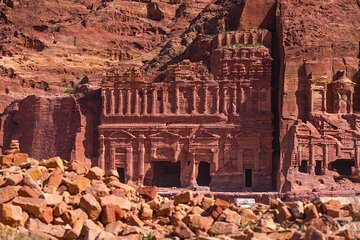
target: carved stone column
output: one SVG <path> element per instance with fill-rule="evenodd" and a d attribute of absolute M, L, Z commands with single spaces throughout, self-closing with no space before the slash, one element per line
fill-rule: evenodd
<path fill-rule="evenodd" d="M 126 178 L 127 182 L 132 182 L 133 174 L 133 149 L 132 147 L 128 147 L 127 149 L 126 147 Z"/>
<path fill-rule="evenodd" d="M 307 171 L 311 174 L 315 174 L 315 146 L 314 144 L 310 142 L 309 151 L 310 151 L 309 154 L 309 171 Z"/>
<path fill-rule="evenodd" d="M 100 135 L 99 140 L 99 153 L 98 166 L 103 169 L 105 170 L 105 139 L 104 135 Z"/>
<path fill-rule="evenodd" d="M 164 86 L 162 88 L 162 102 L 163 110 L 163 114 L 166 114 L 167 113 L 168 99 L 168 95 L 167 88 L 168 87 Z"/>
<path fill-rule="evenodd" d="M 231 89 L 233 98 L 232 99 L 232 113 L 233 115 L 237 115 L 237 96 L 236 85 L 235 87 Z"/>
<path fill-rule="evenodd" d="M 229 113 L 228 112 L 228 108 L 227 97 L 227 90 L 225 86 L 223 89 L 223 111 L 221 111 L 225 114 Z"/>
<path fill-rule="evenodd" d="M 359 152 L 360 148 L 360 141 L 356 139 L 355 142 L 355 164 L 354 169 L 355 167 L 355 172 L 356 174 L 360 174 L 360 155 L 359 157 L 360 151 Z"/>
<path fill-rule="evenodd" d="M 103 111 L 103 115 L 107 115 L 107 100 L 106 89 L 102 89 L 102 101 Z"/>
<path fill-rule="evenodd" d="M 143 115 L 147 115 L 148 111 L 147 94 L 147 89 L 143 89 L 143 108 L 142 113 Z"/>
<path fill-rule="evenodd" d="M 226 166 L 231 163 L 230 154 L 231 148 L 231 144 L 225 144 L 224 147 L 224 165 Z"/>
<path fill-rule="evenodd" d="M 217 148 L 213 148 L 211 149 L 212 155 L 212 161 L 214 165 L 214 167 L 213 171 L 216 172 L 218 171 L 219 167 L 219 149 Z"/>
<path fill-rule="evenodd" d="M 115 106 L 116 108 L 115 98 L 114 89 L 110 89 L 110 114 L 115 114 Z"/>
<path fill-rule="evenodd" d="M 115 158 L 116 160 L 115 152 L 116 154 L 115 148 L 111 148 L 111 159 L 110 166 L 110 170 L 116 170 L 115 163 Z"/>
<path fill-rule="evenodd" d="M 298 163 L 297 167 L 301 165 L 302 157 L 302 153 L 303 149 L 302 151 L 302 146 L 299 146 L 298 149 Z"/>
<path fill-rule="evenodd" d="M 122 89 L 119 89 L 119 104 L 118 102 L 119 106 L 118 113 L 121 115 L 123 115 L 123 108 L 124 104 L 123 97 Z"/>
<path fill-rule="evenodd" d="M 192 89 L 192 104 L 193 108 L 192 110 L 192 114 L 197 114 L 197 91 L 196 93 L 197 89 L 195 84 Z"/>
<path fill-rule="evenodd" d="M 191 152 L 190 155 L 190 163 L 191 171 L 189 183 L 191 187 L 197 186 L 196 175 L 197 170 L 196 167 L 195 157 L 194 154 L 196 153 Z"/>
<path fill-rule="evenodd" d="M 157 115 L 157 103 L 156 105 L 157 101 L 157 90 L 155 87 L 152 92 L 152 113 L 153 115 Z"/>
<path fill-rule="evenodd" d="M 240 173 L 243 173 L 244 162 L 243 157 L 244 149 L 240 148 L 238 148 L 237 157 L 237 168 Z"/>
<path fill-rule="evenodd" d="M 176 98 L 175 102 L 176 100 L 175 104 L 176 104 L 175 108 L 175 112 L 178 116 L 179 115 L 180 109 L 180 95 L 179 86 L 177 85 L 175 85 L 175 100 Z"/>
<path fill-rule="evenodd" d="M 215 114 L 219 114 L 219 86 L 216 86 L 215 89 Z"/>
<path fill-rule="evenodd" d="M 323 174 L 325 175 L 327 173 L 329 160 L 328 146 L 329 145 L 325 144 L 323 146 L 323 158 L 322 173 Z"/>
<path fill-rule="evenodd" d="M 139 156 L 139 160 L 138 171 L 139 179 L 138 183 L 141 185 L 143 185 L 145 173 L 145 147 L 144 143 L 145 137 L 144 135 L 140 135 L 139 138 L 139 150 L 138 148 Z"/>
<path fill-rule="evenodd" d="M 127 102 L 126 115 L 131 115 L 131 89 L 126 89 L 127 93 L 126 96 L 127 94 Z"/>
<path fill-rule="evenodd" d="M 208 114 L 208 86 L 204 85 L 204 110 L 203 114 Z"/>
<path fill-rule="evenodd" d="M 134 96 L 135 94 L 134 99 L 134 115 L 138 116 L 139 114 L 139 98 L 138 89 L 135 88 L 134 91 Z"/>
<path fill-rule="evenodd" d="M 350 107 L 349 112 L 351 114 L 353 114 L 353 92 L 351 92 L 350 95 L 350 99 L 348 100 L 350 103 L 349 109 Z"/>
<path fill-rule="evenodd" d="M 252 87 L 249 87 L 247 93 L 246 100 L 247 98 L 247 111 L 248 113 L 252 113 L 253 112 L 252 99 L 253 99 L 252 96 Z"/>

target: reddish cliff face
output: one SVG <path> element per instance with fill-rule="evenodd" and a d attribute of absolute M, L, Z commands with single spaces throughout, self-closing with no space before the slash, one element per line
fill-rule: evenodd
<path fill-rule="evenodd" d="M 21 101 L 14 103 L 2 118 L 3 145 L 6 150 L 9 145 L 11 139 L 19 139 L 21 150 L 30 156 L 39 159 L 55 156 L 59 156 L 64 159 L 76 159 L 80 160 L 96 158 L 97 154 L 97 126 L 99 122 L 100 99 L 98 91 L 94 91 L 83 97 L 77 99 L 69 95 L 63 95 L 48 97 L 30 96 Z"/>
<path fill-rule="evenodd" d="M 355 0 L 350 1 L 298 1 L 280 1 L 277 13 L 277 22 L 281 59 L 279 85 L 275 85 L 279 95 L 279 127 L 280 155 L 278 183 L 278 189 L 284 191 L 292 190 L 331 189 L 334 182 L 332 177 L 326 180 L 327 184 L 321 178 L 338 174 L 345 175 L 340 169 L 346 169 L 348 175 L 354 174 L 358 176 L 359 159 L 357 147 L 359 129 L 357 124 L 360 98 L 359 85 L 359 57 L 360 21 L 359 17 L 360 13 L 359 2 Z"/>
<path fill-rule="evenodd" d="M 77 1 L 48 1 L 38 0 L 27 3 L 9 0 L 0 4 L 0 110 L 13 101 L 34 93 L 45 97 L 31 96 L 22 101 L 14 102 L 3 114 L 2 123 L 4 148 L 9 144 L 10 139 L 19 139 L 22 150 L 37 158 L 59 155 L 67 159 L 91 159 L 95 164 L 98 153 L 98 135 L 97 128 L 100 122 L 101 108 L 100 91 L 91 91 L 79 97 L 63 96 L 53 97 L 57 93 L 76 88 L 80 81 L 80 76 L 87 75 L 91 84 L 99 85 L 103 73 L 120 75 L 129 67 L 138 66 L 144 73 L 144 78 L 159 83 L 171 78 L 167 70 L 169 66 L 178 64 L 189 59 L 199 74 L 218 80 L 223 77 L 245 70 L 237 56 L 233 59 L 227 59 L 225 48 L 232 50 L 258 47 L 253 37 L 262 35 L 261 44 L 268 49 L 272 59 L 271 82 L 273 91 L 271 96 L 274 133 L 272 167 L 274 188 L 280 191 L 329 190 L 354 187 L 349 180 L 358 181 L 360 169 L 360 84 L 359 75 L 360 3 L 355 0 L 342 0 L 326 1 L 318 0 L 188 1 L 148 2 L 87 0 Z M 192 77 L 187 69 L 181 76 Z M 221 38 L 224 46 L 215 40 Z M 248 102 L 255 102 L 250 96 Z M 261 33 L 267 33 L 265 38 Z"/>

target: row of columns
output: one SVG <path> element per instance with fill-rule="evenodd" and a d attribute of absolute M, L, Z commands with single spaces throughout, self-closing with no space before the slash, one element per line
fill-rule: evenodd
<path fill-rule="evenodd" d="M 148 99 L 148 89 L 124 89 L 127 93 L 123 95 L 123 89 L 118 90 L 117 91 L 118 100 L 116 100 L 116 95 L 114 89 L 110 88 L 108 92 L 103 88 L 103 114 L 105 115 L 109 114 L 114 115 L 114 114 L 130 116 L 131 115 L 154 115 L 172 113 L 172 111 L 168 112 L 169 104 L 169 95 L 167 87 L 162 87 L 162 94 L 161 98 L 162 112 L 160 112 L 160 108 L 158 105 L 158 89 L 157 88 L 150 90 L 152 95 L 151 112 L 148 113 L 149 108 Z M 252 88 L 250 87 L 244 90 L 242 89 L 240 93 L 238 92 L 236 87 L 223 88 L 223 93 L 220 95 L 219 87 L 215 85 L 214 105 L 214 114 L 219 114 L 221 113 L 237 115 L 238 109 L 237 105 L 238 103 L 238 96 L 240 96 L 240 103 L 247 99 L 246 112 L 251 112 L 253 103 L 252 98 Z M 203 102 L 204 106 L 203 112 L 201 113 L 198 108 L 198 102 L 200 102 L 197 93 L 197 87 L 195 84 L 192 88 L 191 107 L 191 113 L 194 114 L 209 114 L 211 110 L 209 108 L 209 86 L 203 86 L 204 92 Z M 180 114 L 181 103 L 180 100 L 181 97 L 179 87 L 175 87 L 175 114 Z M 132 93 L 134 93 L 134 110 L 132 113 Z M 143 97 L 140 99 L 139 91 L 142 91 Z M 220 108 L 220 97 L 222 100 L 222 111 Z"/>

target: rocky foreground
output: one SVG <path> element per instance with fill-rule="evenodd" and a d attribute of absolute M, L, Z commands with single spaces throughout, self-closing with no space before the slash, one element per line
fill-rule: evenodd
<path fill-rule="evenodd" d="M 40 161 L 29 158 L 26 154 L 13 152 L 1 158 L 2 169 L 0 171 L 0 220 L 6 230 L 12 228 L 21 233 L 49 239 L 147 239 L 291 239 L 360 239 L 360 205 L 355 203 L 342 204 L 338 199 L 327 202 L 316 201 L 312 202 L 300 201 L 285 203 L 278 199 L 272 201 L 270 205 L 257 204 L 250 209 L 238 207 L 234 204 L 218 198 L 208 197 L 187 190 L 170 199 L 157 195 L 157 187 L 141 187 L 121 183 L 115 171 L 106 176 L 103 170 L 97 167 L 90 168 L 85 162 L 67 162 L 57 157 Z"/>

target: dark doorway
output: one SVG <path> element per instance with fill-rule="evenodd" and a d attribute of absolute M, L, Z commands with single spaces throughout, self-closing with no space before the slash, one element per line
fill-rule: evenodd
<path fill-rule="evenodd" d="M 153 179 L 154 185 L 161 187 L 179 187 L 181 186 L 180 179 L 180 163 L 164 162 L 154 162 L 153 165 L 154 170 L 153 171 Z"/>
<path fill-rule="evenodd" d="M 308 173 L 308 161 L 304 160 L 303 161 L 302 159 L 301 164 L 299 167 L 299 172 L 306 173 Z"/>
<path fill-rule="evenodd" d="M 322 161 L 316 161 L 315 172 L 316 175 L 322 175 Z"/>
<path fill-rule="evenodd" d="M 197 182 L 199 186 L 209 186 L 211 181 L 210 168 L 210 163 L 206 162 L 200 162 L 198 168 L 198 173 Z"/>
<path fill-rule="evenodd" d="M 117 170 L 119 175 L 119 179 L 121 183 L 125 183 L 125 169 L 123 168 L 118 168 Z"/>
<path fill-rule="evenodd" d="M 245 169 L 245 187 L 252 187 L 252 169 Z"/>
<path fill-rule="evenodd" d="M 339 159 L 341 160 L 337 160 L 331 163 L 331 169 L 335 171 L 340 175 L 345 176 L 350 176 L 352 172 L 352 168 L 355 164 L 354 160 L 345 160 Z"/>

